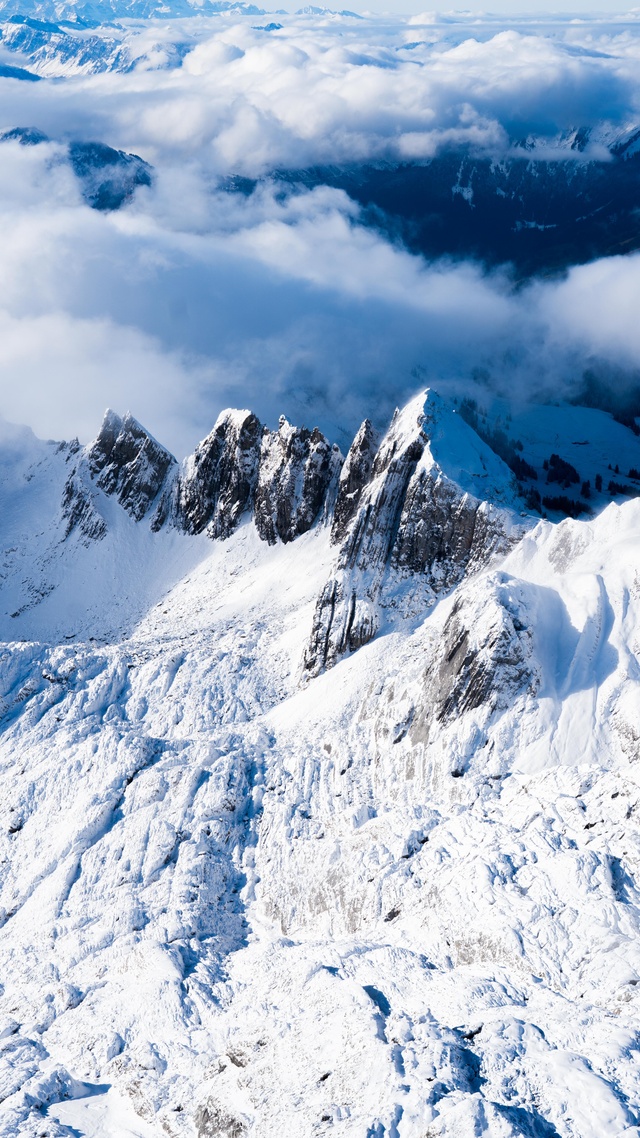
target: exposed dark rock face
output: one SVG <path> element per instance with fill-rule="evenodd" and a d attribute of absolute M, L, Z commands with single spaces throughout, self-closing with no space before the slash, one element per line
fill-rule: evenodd
<path fill-rule="evenodd" d="M 344 539 L 349 525 L 357 511 L 363 491 L 369 480 L 379 441 L 379 436 L 367 418 L 362 424 L 351 446 L 341 472 L 332 526 L 332 542 L 338 544 Z"/>
<path fill-rule="evenodd" d="M 153 522 L 153 528 L 159 528 L 169 519 L 178 527 L 193 535 L 205 531 L 213 538 L 226 538 L 234 531 L 243 515 L 252 510 L 259 537 L 271 544 L 279 541 L 288 542 L 308 531 L 322 515 L 328 515 L 333 502 L 342 456 L 317 429 L 293 428 L 282 418 L 278 432 L 269 432 L 252 413 L 231 411 L 223 415 L 212 432 L 185 463 L 172 489 L 164 496 Z"/>
<path fill-rule="evenodd" d="M 318 519 L 324 509 L 330 508 L 343 458 L 336 446 L 332 446 L 317 428 L 312 431 L 293 427 L 282 417 L 277 432 L 265 431 L 262 441 L 259 473 L 255 499 L 254 518 L 259 537 L 273 545 L 279 539 L 286 544 L 309 530 Z"/>
<path fill-rule="evenodd" d="M 250 411 L 226 411 L 212 431 L 180 468 L 173 456 L 156 442 L 129 414 L 123 419 L 109 410 L 96 440 L 84 451 L 65 492 L 64 515 L 72 521 L 69 532 L 87 512 L 92 483 L 116 499 L 137 522 L 151 514 L 151 530 L 157 531 L 167 524 L 194 536 L 204 532 L 214 539 L 226 539 L 234 532 L 243 516 L 252 511 L 259 536 L 268 543 L 289 542 L 307 531 L 322 517 L 331 518 L 343 456 L 317 429 L 293 428 L 282 418 L 278 432 L 269 432 Z"/>
<path fill-rule="evenodd" d="M 461 592 L 446 620 L 440 640 L 424 674 L 421 694 L 414 711 L 408 734 L 414 744 L 427 744 L 432 737 L 458 722 L 466 712 L 482 707 L 485 721 L 512 706 L 515 700 L 537 692 L 540 680 L 538 667 L 533 654 L 526 594 L 519 595 L 518 585 L 505 574 L 496 573 L 471 590 Z M 452 772 L 457 777 L 465 772 L 459 758 Z"/>
<path fill-rule="evenodd" d="M 63 541 L 69 538 L 73 532 L 77 530 L 86 544 L 100 540 L 106 535 L 107 529 L 106 522 L 96 509 L 91 491 L 83 482 L 74 468 L 65 483 L 61 506 L 64 525 Z"/>
<path fill-rule="evenodd" d="M 136 188 L 140 186 L 150 186 L 153 180 L 151 167 L 138 156 L 114 149 L 102 143 L 72 141 L 69 146 L 69 159 L 74 172 L 81 182 L 83 197 L 92 208 L 101 211 L 117 210 L 132 197 Z"/>
<path fill-rule="evenodd" d="M 160 528 L 170 507 L 174 524 L 191 534 L 198 534 L 206 530 L 212 538 L 226 538 L 235 530 L 244 512 L 252 506 L 258 475 L 261 441 L 263 429 L 256 416 L 247 411 L 230 411 L 221 416 L 215 428 L 183 466 L 173 492 L 173 504 L 160 511 L 153 528 Z"/>
<path fill-rule="evenodd" d="M 334 663 L 344 654 L 355 650 L 374 636 L 379 624 L 377 606 L 384 570 L 392 550 L 408 485 L 426 443 L 420 423 L 414 423 L 414 429 L 407 442 L 400 416 L 396 416 L 371 465 L 367 485 L 356 492 L 359 500 L 341 546 L 335 570 L 318 600 L 304 666 L 307 674 L 315 674 Z M 357 467 L 357 457 L 352 466 Z"/>
<path fill-rule="evenodd" d="M 158 495 L 171 469 L 177 467 L 176 459 L 163 447 L 129 414 L 122 419 L 112 411 L 107 411 L 99 435 L 86 452 L 86 458 L 92 479 L 105 493 L 115 496 L 125 510 L 137 521 L 143 518 Z"/>
<path fill-rule="evenodd" d="M 74 140 L 69 143 L 68 156 L 70 164 L 81 185 L 83 197 L 89 206 L 100 211 L 110 211 L 119 209 L 131 198 L 138 187 L 153 185 L 153 168 L 137 155 L 120 151 L 99 142 Z M 0 133 L 0 141 L 18 141 L 23 145 L 34 146 L 51 141 L 45 133 L 34 127 L 19 127 Z M 0 68 L 0 75 L 31 80 L 41 79 L 39 75 L 5 65 Z"/>
<path fill-rule="evenodd" d="M 314 675 L 370 640 L 380 627 L 380 609 L 385 603 L 385 594 L 397 580 L 411 576 L 420 578 L 433 597 L 457 584 L 468 573 L 488 562 L 494 553 L 507 549 L 514 536 L 507 511 L 464 492 L 456 482 L 446 476 L 432 456 L 426 431 L 438 430 L 438 411 L 431 409 L 429 418 L 413 404 L 397 415 L 371 463 L 368 479 L 364 487 L 359 481 L 369 463 L 366 423 L 361 429 L 341 476 L 342 516 L 335 532 L 344 535 L 333 572 L 318 601 L 304 664 L 306 675 Z M 505 466 L 505 480 L 511 476 Z"/>
<path fill-rule="evenodd" d="M 490 610 L 495 619 L 488 627 L 478 622 L 477 605 L 466 605 L 461 598 L 454 606 L 445 625 L 438 657 L 427 671 L 424 684 L 429 693 L 437 720 L 449 724 L 467 711 L 485 705 L 493 710 L 500 704 L 505 707 L 512 695 L 521 689 L 524 681 L 531 682 L 531 669 L 528 658 L 530 651 L 530 634 L 512 613 L 495 601 Z"/>
<path fill-rule="evenodd" d="M 86 540 L 103 537 L 107 527 L 99 508 L 98 489 L 114 497 L 136 522 L 149 517 L 154 532 L 168 525 L 194 536 L 205 532 L 213 539 L 228 539 L 244 517 L 252 515 L 260 539 L 270 544 L 292 542 L 321 520 L 332 521 L 331 540 L 338 547 L 334 568 L 317 602 L 310 639 L 304 658 L 304 675 L 313 676 L 369 641 L 379 629 L 384 615 L 405 603 L 399 597 L 411 577 L 412 612 L 419 611 L 519 538 L 527 527 L 513 517 L 518 494 L 510 471 L 459 415 L 434 395 L 418 397 L 395 417 L 380 443 L 370 421 L 363 422 L 345 460 L 318 429 L 295 428 L 283 416 L 277 431 L 268 431 L 250 411 L 226 411 L 209 435 L 181 466 L 131 417 L 107 413 L 96 441 L 81 454 L 65 486 L 63 509 L 67 535 L 78 528 Z M 452 476 L 433 457 L 438 453 Z M 470 690 L 482 682 L 476 674 Z"/>
<path fill-rule="evenodd" d="M 340 562 L 342 567 L 350 569 L 357 568 L 369 570 L 383 566 L 388 560 L 395 542 L 408 484 L 423 451 L 425 439 L 418 437 L 396 456 L 391 457 L 389 451 L 380 451 L 374 462 L 369 486 L 344 542 Z"/>
<path fill-rule="evenodd" d="M 0 64 L 0 77 L 5 78 L 9 78 L 26 81 L 35 82 L 40 81 L 41 76 L 25 69 L 6 64 Z"/>
<path fill-rule="evenodd" d="M 434 590 L 453 587 L 470 568 L 486 563 L 491 554 L 504 546 L 504 523 L 499 511 L 467 494 L 461 493 L 460 488 L 437 470 L 419 469 L 411 480 L 404 501 L 399 525 L 391 555 L 391 566 L 404 573 L 426 574 Z"/>

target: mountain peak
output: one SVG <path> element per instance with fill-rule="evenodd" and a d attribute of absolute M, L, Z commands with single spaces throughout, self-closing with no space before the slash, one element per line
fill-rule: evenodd
<path fill-rule="evenodd" d="M 137 521 L 141 520 L 147 513 L 160 492 L 170 470 L 177 465 L 175 458 L 149 434 L 129 412 L 122 418 L 112 410 L 107 410 L 98 436 L 85 452 L 90 474 L 96 483 L 105 493 L 114 495 L 126 511 Z"/>

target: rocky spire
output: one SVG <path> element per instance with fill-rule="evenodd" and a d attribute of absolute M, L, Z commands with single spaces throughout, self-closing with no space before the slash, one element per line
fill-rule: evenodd
<path fill-rule="evenodd" d="M 291 426 L 283 416 L 276 432 L 265 431 L 262 440 L 254 516 L 256 527 L 261 538 L 272 545 L 278 540 L 289 542 L 308 531 L 332 502 L 343 458 L 337 446 L 332 446 L 317 428 L 312 431 Z"/>
<path fill-rule="evenodd" d="M 115 496 L 123 508 L 138 522 L 144 517 L 159 494 L 169 474 L 177 465 L 175 458 L 163 447 L 128 413 L 122 418 L 109 409 L 105 414 L 100 431 L 96 439 L 87 449 L 85 454 L 91 478 L 105 493 Z"/>

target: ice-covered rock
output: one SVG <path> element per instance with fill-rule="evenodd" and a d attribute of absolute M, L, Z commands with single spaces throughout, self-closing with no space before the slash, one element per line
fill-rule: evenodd
<path fill-rule="evenodd" d="M 317 428 L 312 431 L 294 427 L 282 416 L 277 432 L 265 431 L 262 440 L 258 481 L 256 490 L 254 514 L 256 527 L 261 537 L 271 545 L 277 541 L 290 542 L 310 529 L 323 511 L 330 516 L 338 476 L 342 462 L 342 457 L 337 446 L 332 446 Z"/>
<path fill-rule="evenodd" d="M 198 534 L 206 530 L 212 538 L 227 538 L 238 525 L 245 511 L 252 508 L 258 474 L 262 427 L 255 415 L 248 411 L 226 411 L 219 418 L 213 430 L 184 464 L 171 494 L 171 499 L 162 504 L 153 526 L 158 529 L 168 517 L 187 533 Z"/>
<path fill-rule="evenodd" d="M 457 413 L 432 392 L 419 397 L 397 414 L 371 462 L 373 441 L 370 427 L 364 423 L 346 460 L 338 501 L 340 509 L 332 532 L 341 543 L 335 568 L 318 602 L 304 669 L 313 675 L 369 640 L 381 625 L 380 607 L 399 579 L 409 574 L 419 575 L 433 597 L 457 584 L 465 574 L 487 563 L 496 552 L 504 552 L 526 527 L 515 525 L 513 511 L 519 503 L 513 474 Z"/>

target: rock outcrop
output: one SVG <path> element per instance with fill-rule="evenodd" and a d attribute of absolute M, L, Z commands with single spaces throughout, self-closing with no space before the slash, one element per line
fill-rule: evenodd
<path fill-rule="evenodd" d="M 63 523 L 63 540 L 68 539 L 74 532 L 78 533 L 85 544 L 103 539 L 107 532 L 106 522 L 96 507 L 94 493 L 74 468 L 65 482 L 61 505 L 61 511 Z"/>
<path fill-rule="evenodd" d="M 141 521 L 148 513 L 177 465 L 176 460 L 128 412 L 123 418 L 109 409 L 105 414 L 99 434 L 92 444 L 82 450 L 74 451 L 75 462 L 66 481 L 61 504 L 65 539 L 77 530 L 85 541 L 100 540 L 107 533 L 107 522 L 100 508 L 98 489 L 108 496 L 114 497 L 134 521 Z"/>
<path fill-rule="evenodd" d="M 107 494 L 115 496 L 123 508 L 138 522 L 145 517 L 161 490 L 171 470 L 177 467 L 176 460 L 128 413 L 122 418 L 109 409 L 105 415 L 98 437 L 84 453 L 92 480 Z"/>
<path fill-rule="evenodd" d="M 366 419 L 362 424 L 351 446 L 340 474 L 339 485 L 332 526 L 332 541 L 337 545 L 345 538 L 349 525 L 357 511 L 363 491 L 370 479 L 374 461 L 380 440 L 370 421 Z"/>
<path fill-rule="evenodd" d="M 405 574 L 424 574 L 435 591 L 454 587 L 463 572 L 484 564 L 494 551 L 504 550 L 505 519 L 503 511 L 460 491 L 459 487 L 438 470 L 420 466 L 408 485 L 390 559 L 391 566 Z"/>
<path fill-rule="evenodd" d="M 498 709 L 505 710 L 525 688 L 533 694 L 537 690 L 538 680 L 532 655 L 532 633 L 522 619 L 527 599 L 518 595 L 518 589 L 504 573 L 483 580 L 480 589 L 460 591 L 444 625 L 442 638 L 425 672 L 422 704 L 411 729 L 416 737 L 430 720 L 446 727 L 455 723 L 468 711 L 482 707 L 487 719 Z"/>
<path fill-rule="evenodd" d="M 419 397 L 397 414 L 371 462 L 372 438 L 370 424 L 363 423 L 343 468 L 333 536 L 341 543 L 333 572 L 318 601 L 303 668 L 307 676 L 314 675 L 373 638 L 380 625 L 386 595 L 402 577 L 418 576 L 433 597 L 457 584 L 465 574 L 484 564 L 523 532 L 523 527 L 514 526 L 512 511 L 503 507 L 516 505 L 517 497 L 510 471 L 465 422 L 433 394 Z"/>
<path fill-rule="evenodd" d="M 227 538 L 234 531 L 245 511 L 252 506 L 258 474 L 261 438 L 263 429 L 258 419 L 250 411 L 227 411 L 220 416 L 213 430 L 185 462 L 170 493 L 162 504 L 152 526 L 159 528 L 169 517 L 176 526 L 190 534 L 199 534 L 206 530 L 211 538 Z"/>
<path fill-rule="evenodd" d="M 312 431 L 294 427 L 282 416 L 277 433 L 265 430 L 262 440 L 254 513 L 255 524 L 261 538 L 273 545 L 279 539 L 286 544 L 310 529 L 324 511 L 328 516 L 343 459 L 337 446 L 332 446 L 317 428 Z"/>

